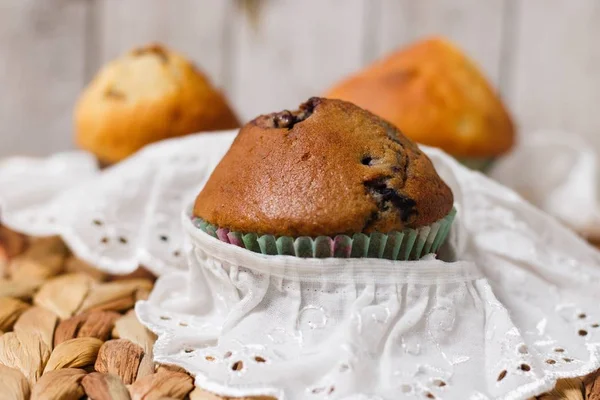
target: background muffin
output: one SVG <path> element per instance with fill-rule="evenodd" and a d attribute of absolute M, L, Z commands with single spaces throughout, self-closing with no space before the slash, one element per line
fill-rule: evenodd
<path fill-rule="evenodd" d="M 472 61 L 447 40 L 436 37 L 413 44 L 370 66 L 336 85 L 326 93 L 326 97 L 347 100 L 373 112 L 391 122 L 410 138 L 420 143 L 441 148 L 472 167 L 484 167 L 495 157 L 508 151 L 514 143 L 515 129 L 513 123 L 501 100 Z"/>
<path fill-rule="evenodd" d="M 190 62 L 182 56 L 159 45 L 151 45 L 131 51 L 123 57 L 113 61 L 102 69 L 86 89 L 78 101 L 75 112 L 76 141 L 79 146 L 93 153 L 104 163 L 118 162 L 147 144 L 160 140 L 201 131 L 229 129 L 239 127 L 238 121 L 223 95 L 214 88 L 206 77 Z"/>
<path fill-rule="evenodd" d="M 438 228 L 430 229 L 432 225 L 444 220 L 452 210 L 453 196 L 448 186 L 441 180 L 427 156 L 390 124 L 367 111 L 345 101 L 312 98 L 294 112 L 287 111 L 260 116 L 243 127 L 228 152 L 216 168 L 196 200 L 194 215 L 217 229 L 261 237 L 267 235 L 277 238 L 312 238 L 325 237 L 332 240 L 340 235 L 350 238 L 356 234 L 380 235 L 401 232 L 414 233 L 413 241 L 426 228 L 423 239 L 431 232 L 431 246 Z M 383 253 L 388 237 L 378 250 Z"/>

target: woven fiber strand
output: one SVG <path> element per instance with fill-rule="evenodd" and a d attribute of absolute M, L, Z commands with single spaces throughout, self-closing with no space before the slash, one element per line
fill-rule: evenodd
<path fill-rule="evenodd" d="M 8 387 L 14 399 L 77 399 L 83 396 L 98 399 L 123 399 L 162 398 L 204 400 L 227 399 L 193 387 L 193 378 L 185 371 L 179 368 L 155 364 L 152 360 L 152 347 L 156 338 L 137 321 L 133 308 L 136 301 L 147 297 L 153 286 L 154 276 L 142 268 L 127 276 L 113 276 L 100 271 L 73 256 L 59 238 L 34 239 L 25 237 L 0 226 L 0 385 Z M 585 377 L 560 381 L 554 390 L 536 398 L 542 400 L 600 400 L 600 372 Z M 255 397 L 254 400 L 269 400 L 269 397 Z"/>
<path fill-rule="evenodd" d="M 146 298 L 152 289 L 155 277 L 142 267 L 127 276 L 115 276 L 104 273 L 74 257 L 59 238 L 28 238 L 0 226 L 0 385 L 8 399 L 78 399 L 84 396 L 95 399 L 173 399 L 216 400 L 225 399 L 194 387 L 192 376 L 182 369 L 153 363 L 152 351 L 155 337 L 138 322 L 133 309 L 135 301 Z"/>

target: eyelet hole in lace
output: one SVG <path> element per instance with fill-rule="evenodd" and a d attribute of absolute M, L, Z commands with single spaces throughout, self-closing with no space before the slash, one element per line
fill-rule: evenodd
<path fill-rule="evenodd" d="M 433 385 L 434 385 L 438 387 L 444 387 L 446 386 L 446 382 L 440 379 L 435 379 L 432 381 Z"/>
<path fill-rule="evenodd" d="M 180 321 L 178 325 L 182 327 L 187 327 L 188 325 L 186 322 L 182 321 Z"/>
<path fill-rule="evenodd" d="M 103 226 L 104 222 L 98 219 L 96 219 L 92 221 L 93 224 L 97 226 Z"/>
<path fill-rule="evenodd" d="M 554 351 L 558 353 L 563 353 L 565 350 L 562 348 L 555 348 Z"/>
<path fill-rule="evenodd" d="M 242 361 L 236 361 L 236 362 L 232 364 L 231 369 L 234 371 L 241 371 L 244 367 L 244 365 Z"/>
<path fill-rule="evenodd" d="M 588 334 L 587 330 L 582 329 L 578 331 L 579 336 L 587 336 Z"/>
<path fill-rule="evenodd" d="M 571 358 L 563 358 L 564 361 L 568 363 L 572 362 L 574 360 Z"/>
<path fill-rule="evenodd" d="M 211 362 L 215 361 L 215 357 L 208 355 L 206 357 L 205 355 L 205 360 Z"/>
<path fill-rule="evenodd" d="M 189 353 L 188 354 L 193 352 L 194 350 L 195 349 L 188 348 L 184 350 L 185 353 Z"/>
<path fill-rule="evenodd" d="M 584 319 L 588 316 L 584 313 L 580 313 L 578 316 L 579 319 Z"/>
<path fill-rule="evenodd" d="M 175 257 L 179 257 L 181 254 L 182 253 L 178 250 L 176 250 L 173 252 L 173 256 Z"/>
<path fill-rule="evenodd" d="M 159 238 L 161 241 L 166 242 L 168 241 L 168 236 L 164 235 L 160 235 Z"/>
<path fill-rule="evenodd" d="M 254 359 L 255 362 L 260 363 L 265 363 L 266 361 L 267 360 L 260 356 L 255 356 Z"/>
<path fill-rule="evenodd" d="M 600 324 L 596 323 L 592 324 L 591 325 L 592 328 L 596 328 L 600 327 Z"/>
<path fill-rule="evenodd" d="M 517 351 L 521 354 L 526 354 L 528 353 L 528 349 L 526 345 L 524 344 L 522 344 L 517 347 Z"/>
<path fill-rule="evenodd" d="M 223 358 L 226 358 L 224 359 L 228 358 L 232 356 L 232 352 L 231 351 L 227 351 L 224 355 Z"/>
<path fill-rule="evenodd" d="M 525 372 L 529 372 L 531 369 L 531 367 L 527 364 L 521 364 L 519 368 L 521 368 L 519 369 Z"/>
<path fill-rule="evenodd" d="M 435 399 L 435 396 L 430 392 L 426 392 L 425 395 L 426 398 L 431 399 Z"/>
<path fill-rule="evenodd" d="M 547 359 L 546 362 L 547 364 L 552 365 L 556 364 L 556 361 L 552 359 Z"/>
<path fill-rule="evenodd" d="M 121 236 L 120 238 L 119 236 L 119 242 L 123 244 L 127 244 L 128 242 L 127 238 Z"/>
<path fill-rule="evenodd" d="M 160 319 L 163 320 L 167 321 L 171 319 L 170 317 L 166 316 L 160 316 Z"/>
<path fill-rule="evenodd" d="M 503 380 L 506 376 L 507 374 L 507 370 L 503 370 L 503 372 L 502 370 L 498 376 L 497 380 L 498 382 Z"/>
<path fill-rule="evenodd" d="M 103 244 L 108 244 L 109 242 L 109 238 L 107 237 L 102 237 L 100 241 Z"/>

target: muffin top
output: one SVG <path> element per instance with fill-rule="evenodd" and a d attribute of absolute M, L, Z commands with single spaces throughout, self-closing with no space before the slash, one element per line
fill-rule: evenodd
<path fill-rule="evenodd" d="M 416 228 L 434 223 L 447 215 L 453 207 L 453 196 L 448 186 L 441 180 L 427 156 L 414 144 L 389 123 L 369 112 L 345 101 L 311 98 L 296 111 L 286 111 L 260 116 L 243 127 L 227 153 L 215 169 L 195 201 L 194 214 L 212 224 L 238 232 L 265 234 L 280 236 L 331 236 L 342 234 L 380 232 L 385 233 L 406 228 Z"/>
<path fill-rule="evenodd" d="M 334 86 L 324 96 L 349 101 L 386 119 L 398 127 L 410 138 L 416 142 L 438 147 L 457 157 L 490 157 L 502 154 L 512 147 L 515 137 L 515 127 L 502 101 L 475 64 L 462 52 L 449 41 L 437 36 L 419 42 L 393 53 Z"/>
<path fill-rule="evenodd" d="M 79 146 L 93 153 L 101 160 L 107 163 L 118 162 L 151 142 L 197 132 L 235 128 L 239 126 L 237 119 L 224 97 L 211 83 L 207 77 L 182 55 L 158 44 L 151 44 L 133 50 L 103 67 L 79 98 L 75 111 L 76 140 Z"/>

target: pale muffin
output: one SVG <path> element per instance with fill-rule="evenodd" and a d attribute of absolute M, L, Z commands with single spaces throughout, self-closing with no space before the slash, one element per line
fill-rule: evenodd
<path fill-rule="evenodd" d="M 515 128 L 510 116 L 499 96 L 473 62 L 455 46 L 445 39 L 435 37 L 421 41 L 394 53 L 337 84 L 326 93 L 325 97 L 349 101 L 378 115 L 394 124 L 407 136 L 416 142 L 440 148 L 471 166 L 486 165 L 489 159 L 505 153 L 512 147 L 515 137 Z"/>
<path fill-rule="evenodd" d="M 214 88 L 205 75 L 183 56 L 159 45 L 151 45 L 130 52 L 126 55 L 107 64 L 97 75 L 85 90 L 77 104 L 75 112 L 76 143 L 82 148 L 94 153 L 102 163 L 118 162 L 148 144 L 160 140 L 202 131 L 224 130 L 238 127 L 238 120 L 222 94 Z"/>

